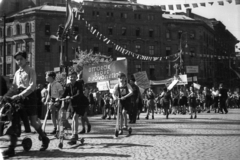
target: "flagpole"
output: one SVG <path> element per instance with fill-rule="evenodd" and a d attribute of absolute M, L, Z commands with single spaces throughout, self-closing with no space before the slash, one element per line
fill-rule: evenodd
<path fill-rule="evenodd" d="M 3 19 L 3 76 L 6 76 L 6 16 L 4 12 Z"/>

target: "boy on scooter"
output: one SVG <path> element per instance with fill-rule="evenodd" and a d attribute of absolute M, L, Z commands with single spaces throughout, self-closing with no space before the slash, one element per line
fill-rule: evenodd
<path fill-rule="evenodd" d="M 78 139 L 78 122 L 79 116 L 84 116 L 86 105 L 90 105 L 89 104 L 87 97 L 85 97 L 83 93 L 83 89 L 82 84 L 78 81 L 77 80 L 77 74 L 76 72 L 72 72 L 71 74 L 70 72 L 70 83 L 66 85 L 66 88 L 62 97 L 61 98 L 69 99 L 70 101 L 69 110 L 72 111 L 73 116 L 72 121 L 72 136 L 68 144 L 72 145 L 76 144 L 76 142 Z"/>
<path fill-rule="evenodd" d="M 132 88 L 127 82 L 127 78 L 125 74 L 120 72 L 118 75 L 118 79 L 119 83 L 114 86 L 113 93 L 113 98 L 116 100 L 120 100 L 121 106 L 122 106 L 122 110 L 120 110 L 120 113 L 119 113 L 122 118 L 121 119 L 120 126 L 123 128 L 120 128 L 119 133 L 119 135 L 123 134 L 123 129 L 128 129 L 127 120 L 127 112 L 129 111 L 129 107 L 131 107 L 131 101 L 130 97 L 131 97 L 133 93 L 133 89 Z M 123 120 L 124 122 L 124 127 L 123 124 Z"/>

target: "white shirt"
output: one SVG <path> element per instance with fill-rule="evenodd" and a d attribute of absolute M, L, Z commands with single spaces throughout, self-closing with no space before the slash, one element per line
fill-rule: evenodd
<path fill-rule="evenodd" d="M 60 98 L 61 95 L 59 94 L 62 90 L 63 92 L 63 87 L 62 86 L 59 82 L 55 81 L 53 81 L 53 82 L 48 84 L 48 88 L 47 89 L 49 94 L 50 94 L 50 84 L 51 86 L 51 95 L 49 95 L 51 98 Z"/>

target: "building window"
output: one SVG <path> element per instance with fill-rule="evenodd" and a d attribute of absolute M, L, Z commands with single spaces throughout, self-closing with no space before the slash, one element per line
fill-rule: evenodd
<path fill-rule="evenodd" d="M 167 29 L 166 34 L 166 39 L 170 39 L 171 37 L 170 38 L 170 33 Z"/>
<path fill-rule="evenodd" d="M 149 37 L 151 37 L 152 38 L 154 33 L 153 29 L 149 29 Z"/>
<path fill-rule="evenodd" d="M 99 48 L 98 44 L 94 44 L 93 49 L 93 53 L 98 53 L 99 52 Z"/>
<path fill-rule="evenodd" d="M 31 47 L 31 42 L 26 42 L 26 51 L 27 53 L 31 53 L 31 49 L 32 45 Z"/>
<path fill-rule="evenodd" d="M 136 65 L 135 68 L 136 68 L 136 72 L 140 72 L 141 70 L 141 65 Z"/>
<path fill-rule="evenodd" d="M 123 19 L 127 19 L 127 13 L 121 13 L 121 18 Z"/>
<path fill-rule="evenodd" d="M 7 56 L 11 56 L 12 54 L 12 45 L 11 44 L 7 44 Z"/>
<path fill-rule="evenodd" d="M 20 43 L 16 43 L 16 52 L 21 51 L 22 47 L 22 44 Z"/>
<path fill-rule="evenodd" d="M 79 28 L 76 24 L 73 28 L 73 33 L 72 31 L 73 36 L 76 36 L 79 32 Z"/>
<path fill-rule="evenodd" d="M 191 32 L 189 36 L 190 36 L 190 39 L 195 39 L 195 33 L 193 32 Z"/>
<path fill-rule="evenodd" d="M 153 76 L 155 71 L 155 66 L 153 65 L 149 65 L 149 68 L 150 76 Z"/>
<path fill-rule="evenodd" d="M 108 27 L 108 35 L 113 35 L 113 28 L 112 27 Z"/>
<path fill-rule="evenodd" d="M 107 12 L 106 16 L 109 17 L 114 17 L 114 16 L 113 12 Z"/>
<path fill-rule="evenodd" d="M 3 55 L 3 47 L 4 46 L 0 45 L 0 60 Z M 1 71 L 1 70 L 0 69 L 0 71 Z"/>
<path fill-rule="evenodd" d="M 166 47 L 166 56 L 172 55 L 171 54 L 171 47 Z"/>
<path fill-rule="evenodd" d="M 140 35 L 140 28 L 138 28 L 140 27 L 136 28 L 135 32 L 137 37 L 141 36 Z"/>
<path fill-rule="evenodd" d="M 135 52 L 138 53 L 140 52 L 140 45 L 136 45 L 135 48 Z"/>
<path fill-rule="evenodd" d="M 134 14 L 134 19 L 139 19 L 140 21 L 141 18 L 141 14 Z"/>
<path fill-rule="evenodd" d="M 92 15 L 94 18 L 95 14 L 95 11 L 92 11 Z"/>
<path fill-rule="evenodd" d="M 50 25 L 49 24 L 45 24 L 45 35 L 50 36 Z"/>
<path fill-rule="evenodd" d="M 179 30 L 178 33 L 178 39 L 181 39 L 182 37 L 182 35 L 183 31 L 181 30 Z"/>
<path fill-rule="evenodd" d="M 6 64 L 6 74 L 8 75 L 12 74 L 12 69 L 11 64 Z"/>
<path fill-rule="evenodd" d="M 108 45 L 107 51 L 108 53 L 108 55 L 112 55 L 113 53 L 113 46 L 112 45 Z"/>
<path fill-rule="evenodd" d="M 31 30 L 30 23 L 26 23 L 25 29 L 25 33 L 28 34 L 32 31 Z"/>
<path fill-rule="evenodd" d="M 124 36 L 125 36 L 127 31 L 126 27 L 122 27 L 121 31 L 122 29 L 121 35 Z"/>
<path fill-rule="evenodd" d="M 150 56 L 154 55 L 155 48 L 153 47 L 155 46 L 149 46 L 149 55 L 152 55 Z"/>
<path fill-rule="evenodd" d="M 3 36 L 3 30 L 4 29 L 0 28 L 0 38 L 4 37 Z"/>
<path fill-rule="evenodd" d="M 12 36 L 12 27 L 9 26 L 7 29 L 7 36 Z"/>
<path fill-rule="evenodd" d="M 50 42 L 45 42 L 45 50 L 46 52 L 50 52 Z"/>
<path fill-rule="evenodd" d="M 20 35 L 21 33 L 21 26 L 22 25 L 18 24 L 16 26 L 16 35 Z"/>
<path fill-rule="evenodd" d="M 190 50 L 191 56 L 195 56 L 193 54 L 195 53 L 195 49 L 194 48 L 190 48 Z"/>
<path fill-rule="evenodd" d="M 154 15 L 148 15 L 148 20 L 154 20 Z"/>

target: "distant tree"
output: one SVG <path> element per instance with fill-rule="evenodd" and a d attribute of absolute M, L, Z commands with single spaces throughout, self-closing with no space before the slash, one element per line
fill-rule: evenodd
<path fill-rule="evenodd" d="M 89 53 L 86 49 L 85 51 L 80 50 L 75 53 L 76 57 L 73 61 L 75 63 L 77 64 L 73 65 L 73 67 L 70 67 L 69 71 L 77 71 L 75 72 L 80 73 L 83 69 L 84 66 L 93 65 L 98 64 L 104 62 L 111 62 L 112 60 L 111 56 L 102 55 L 101 53 L 93 53 L 92 49 L 91 51 L 90 49 Z"/>

